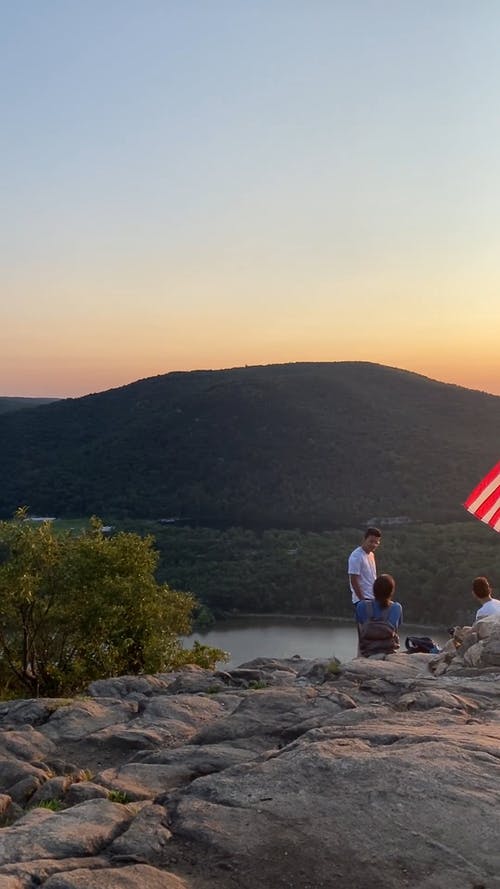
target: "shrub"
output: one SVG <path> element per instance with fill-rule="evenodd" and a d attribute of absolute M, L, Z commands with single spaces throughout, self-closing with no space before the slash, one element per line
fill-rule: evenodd
<path fill-rule="evenodd" d="M 27 520 L 26 510 L 18 510 L 14 522 L 0 522 L 0 687 L 12 692 L 52 696 L 82 690 L 92 679 L 141 672 L 163 672 L 189 662 L 213 669 L 217 660 L 225 660 L 225 652 L 196 644 L 191 651 L 183 648 L 180 637 L 191 632 L 191 614 L 197 602 L 191 594 L 173 590 L 166 584 L 158 584 L 154 576 L 158 557 L 151 537 L 143 538 L 134 533 L 119 533 L 108 538 L 102 534 L 102 522 L 92 518 L 87 529 L 77 536 L 67 532 L 56 534 L 49 522 L 35 526 Z"/>

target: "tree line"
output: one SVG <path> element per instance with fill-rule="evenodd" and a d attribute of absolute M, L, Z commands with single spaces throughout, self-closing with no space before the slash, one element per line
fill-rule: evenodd
<path fill-rule="evenodd" d="M 176 587 L 189 590 L 218 617 L 238 613 L 281 613 L 351 617 L 352 611 L 347 582 L 347 559 L 350 552 L 361 541 L 362 529 L 346 528 L 329 532 L 312 532 L 280 530 L 254 531 L 240 528 L 222 529 L 162 526 L 152 522 L 124 523 L 142 533 L 154 533 L 159 553 L 158 576 Z M 377 552 L 378 571 L 392 573 L 397 582 L 397 598 L 404 606 L 405 620 L 412 623 L 448 626 L 453 623 L 467 623 L 475 612 L 470 590 L 472 577 L 486 573 L 500 594 L 500 549 L 498 537 L 492 530 L 472 519 L 461 522 L 443 525 L 425 523 L 383 528 L 382 544 Z"/>
<path fill-rule="evenodd" d="M 182 639 L 190 633 L 193 619 L 214 615 L 219 618 L 248 613 L 273 613 L 352 617 L 352 609 L 346 574 L 348 553 L 361 541 L 362 531 L 351 527 L 329 532 L 272 529 L 261 532 L 239 528 L 222 529 L 166 526 L 148 520 L 116 523 L 112 535 L 105 536 L 101 522 L 94 518 L 82 529 L 56 531 L 51 523 L 32 524 L 22 509 L 11 522 L 0 522 L 0 692 L 4 695 L 53 695 L 80 691 L 91 681 L 104 676 L 170 670 L 188 662 L 210 667 L 225 659 L 225 652 L 197 644 L 185 650 Z M 377 552 L 378 571 L 391 573 L 397 579 L 397 599 L 404 605 L 405 621 L 438 626 L 471 622 L 475 607 L 470 593 L 472 577 L 485 573 L 500 591 L 500 551 L 497 534 L 473 520 L 447 525 L 419 524 L 383 529 L 382 545 Z"/>

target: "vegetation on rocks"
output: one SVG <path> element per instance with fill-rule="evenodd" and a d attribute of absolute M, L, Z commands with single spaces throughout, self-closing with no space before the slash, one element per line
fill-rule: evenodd
<path fill-rule="evenodd" d="M 41 808 L 46 809 L 50 811 L 56 812 L 64 809 L 64 804 L 60 800 L 54 799 L 50 799 L 46 800 L 41 800 L 36 804 L 35 808 Z"/>
<path fill-rule="evenodd" d="M 111 790 L 108 794 L 108 799 L 113 802 L 119 803 L 125 805 L 132 801 L 131 799 L 125 792 L 117 790 Z"/>
<path fill-rule="evenodd" d="M 15 692 L 33 695 L 57 695 L 80 690 L 90 681 L 107 676 L 164 671 L 189 662 L 209 666 L 224 658 L 224 652 L 199 645 L 191 651 L 183 650 L 180 637 L 190 632 L 192 614 L 196 604 L 195 596 L 172 589 L 165 583 L 156 583 L 155 572 L 158 557 L 151 538 L 122 532 L 110 538 L 103 535 L 100 520 L 93 519 L 84 533 L 74 536 L 69 532 L 56 534 L 49 523 L 32 524 L 26 521 L 26 511 L 18 510 L 14 522 L 0 522 L 0 688 L 10 695 Z"/>

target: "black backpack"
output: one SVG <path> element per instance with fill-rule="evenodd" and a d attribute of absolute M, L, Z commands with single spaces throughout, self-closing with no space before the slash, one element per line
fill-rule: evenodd
<path fill-rule="evenodd" d="M 399 638 L 395 627 L 389 622 L 388 617 L 390 606 L 383 610 L 378 618 L 373 615 L 373 602 L 370 600 L 366 600 L 366 604 L 368 619 L 363 623 L 358 624 L 360 654 L 364 656 L 369 656 L 373 654 L 387 654 L 396 652 L 399 648 Z"/>
<path fill-rule="evenodd" d="M 436 653 L 440 651 L 439 647 L 436 644 L 431 637 L 425 636 L 417 637 L 419 636 L 407 636 L 405 642 L 405 647 L 409 653 Z"/>

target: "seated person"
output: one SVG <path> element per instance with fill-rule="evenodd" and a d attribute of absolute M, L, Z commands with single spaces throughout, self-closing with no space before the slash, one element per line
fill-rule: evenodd
<path fill-rule="evenodd" d="M 358 626 L 359 642 L 359 650 L 361 655 L 366 657 L 377 654 L 387 654 L 396 652 L 399 648 L 399 637 L 397 631 L 402 621 L 402 607 L 398 602 L 394 602 L 392 597 L 395 590 L 395 582 L 393 576 L 386 574 L 382 574 L 374 580 L 373 589 L 374 599 L 361 600 L 356 606 L 356 618 Z"/>
<path fill-rule="evenodd" d="M 472 591 L 475 598 L 480 606 L 476 613 L 475 622 L 483 618 L 495 614 L 500 617 L 500 600 L 492 597 L 492 588 L 487 578 L 483 576 L 474 578 L 472 585 Z"/>

